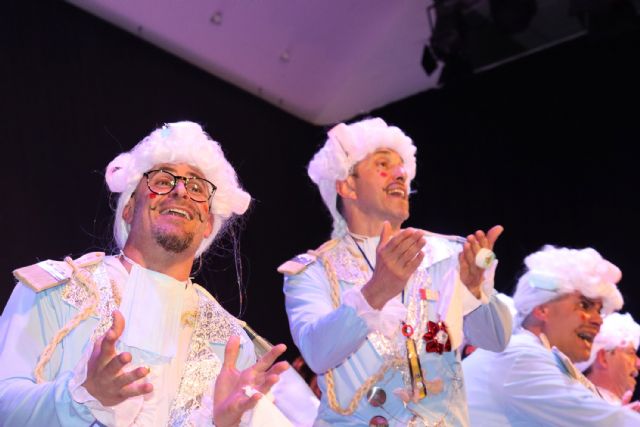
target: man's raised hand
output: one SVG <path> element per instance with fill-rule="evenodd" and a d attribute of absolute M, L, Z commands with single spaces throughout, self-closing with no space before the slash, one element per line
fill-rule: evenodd
<path fill-rule="evenodd" d="M 389 222 L 384 221 L 380 241 L 376 250 L 376 263 L 375 270 L 369 282 L 362 287 L 362 294 L 373 309 L 380 309 L 391 299 L 400 293 L 405 287 L 408 280 L 422 262 L 424 255 L 422 250 L 426 243 L 425 234 L 422 230 L 411 228 L 404 229 L 394 235 Z"/>
<path fill-rule="evenodd" d="M 503 226 L 497 225 L 489 230 L 486 234 L 481 230 L 467 236 L 467 240 L 464 244 L 462 252 L 459 253 L 460 274 L 460 278 L 462 282 L 469 290 L 473 295 L 479 298 L 481 294 L 480 286 L 481 286 L 485 269 L 476 264 L 476 256 L 482 248 L 492 251 L 496 241 L 504 230 Z"/>
<path fill-rule="evenodd" d="M 236 362 L 239 354 L 240 340 L 239 336 L 231 336 L 225 348 L 225 355 L 222 368 L 216 380 L 214 394 L 214 407 L 213 416 L 214 424 L 218 427 L 224 427 L 237 426 L 244 412 L 253 408 L 261 397 L 270 390 L 273 385 L 278 381 L 280 374 L 290 367 L 285 361 L 274 364 L 275 360 L 286 350 L 286 346 L 282 344 L 277 345 L 264 355 L 252 366 L 242 371 L 236 369 Z"/>
<path fill-rule="evenodd" d="M 115 344 L 122 334 L 125 326 L 125 320 L 121 313 L 116 310 L 112 313 L 113 319 L 111 328 L 99 339 L 94 343 L 93 350 L 87 365 L 87 377 L 83 385 L 88 392 L 104 406 L 111 406 L 116 405 L 132 397 L 149 393 L 153 390 L 153 385 L 141 380 L 150 373 L 149 368 L 141 367 L 125 372 L 124 367 L 130 363 L 133 358 L 129 352 L 117 353 Z"/>

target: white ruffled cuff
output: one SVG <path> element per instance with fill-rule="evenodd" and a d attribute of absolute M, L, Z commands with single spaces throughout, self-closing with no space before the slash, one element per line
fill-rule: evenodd
<path fill-rule="evenodd" d="M 289 421 L 274 404 L 274 397 L 270 392 L 260 399 L 254 408 L 243 413 L 238 427 L 294 427 Z M 213 410 L 213 386 L 209 393 L 203 394 L 200 408 L 192 412 L 189 418 L 189 425 L 201 426 L 216 425 L 212 422 Z"/>
<path fill-rule="evenodd" d="M 352 288 L 343 293 L 343 304 L 353 308 L 356 312 L 366 323 L 370 331 L 378 331 L 387 337 L 391 337 L 399 330 L 401 322 L 406 318 L 407 311 L 405 306 L 396 298 L 389 300 L 379 311 L 369 305 L 359 288 Z"/>
<path fill-rule="evenodd" d="M 259 400 L 253 409 L 244 413 L 240 422 L 239 427 L 272 427 L 276 426 L 281 427 L 294 427 L 291 423 L 273 403 L 274 397 L 269 393 Z"/>
<path fill-rule="evenodd" d="M 498 264 L 498 260 L 495 260 L 490 267 L 484 270 L 482 282 L 480 286 L 480 298 L 476 298 L 468 289 L 464 284 L 462 284 L 463 292 L 463 306 L 464 313 L 468 313 L 476 309 L 481 305 L 489 303 L 490 297 L 494 292 L 494 282 L 495 272 Z"/>
<path fill-rule="evenodd" d="M 93 348 L 90 344 L 72 371 L 73 375 L 68 384 L 70 395 L 75 402 L 85 405 L 99 422 L 105 425 L 131 425 L 142 408 L 143 400 L 143 396 L 137 396 L 126 400 L 118 405 L 110 407 L 103 406 L 96 398 L 92 396 L 82 384 L 86 381 L 87 375 L 87 364 Z M 115 407 L 124 408 L 116 412 Z"/>

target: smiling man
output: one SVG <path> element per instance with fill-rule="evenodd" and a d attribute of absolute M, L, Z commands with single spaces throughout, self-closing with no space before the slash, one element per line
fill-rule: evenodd
<path fill-rule="evenodd" d="M 637 351 L 640 344 L 640 327 L 629 313 L 624 314 L 614 313 L 605 318 L 602 326 L 594 341 L 589 360 L 578 365 L 585 375 L 598 389 L 603 398 L 612 404 L 617 405 L 629 404 L 636 411 L 640 409 L 640 402 L 629 403 L 636 386 L 640 361 L 637 355 Z"/>
<path fill-rule="evenodd" d="M 234 170 L 219 147 L 195 122 L 181 122 L 164 125 L 142 140 L 129 152 L 120 154 L 107 167 L 106 180 L 110 190 L 119 194 L 113 230 L 119 253 L 111 256 L 93 252 L 75 260 L 68 258 L 64 262 L 46 261 L 14 271 L 18 283 L 0 319 L 0 425 L 25 426 L 184 426 L 235 426 L 239 423 L 284 426 L 289 422 L 267 401 L 261 399 L 287 367 L 286 361 L 270 366 L 285 347 L 277 345 L 257 362 L 253 346 L 239 321 L 224 310 L 206 290 L 191 281 L 194 260 L 205 253 L 216 239 L 249 207 L 250 197 L 240 186 Z"/>
<path fill-rule="evenodd" d="M 527 270 L 519 281 L 513 299 L 517 311 L 515 323 L 516 331 L 505 351 L 497 354 L 478 350 L 464 360 L 463 364 L 467 386 L 471 424 L 482 427 L 503 426 L 640 426 L 640 415 L 627 408 L 613 406 L 606 402 L 593 384 L 579 372 L 574 363 L 585 361 L 589 358 L 594 340 L 600 329 L 603 316 L 621 308 L 623 300 L 616 286 L 621 277 L 621 271 L 590 248 L 579 250 L 547 246 L 540 251 L 529 255 L 525 260 Z"/>
<path fill-rule="evenodd" d="M 283 264 L 278 270 L 285 274 L 286 305 L 293 339 L 311 369 L 317 373 L 322 396 L 316 426 L 392 425 L 397 426 L 468 425 L 468 420 L 459 349 L 464 334 L 477 346 L 501 352 L 509 338 L 511 325 L 509 309 L 497 299 L 493 287 L 494 264 L 491 250 L 503 227 L 496 226 L 486 234 L 480 230 L 465 238 L 443 236 L 417 229 L 400 227 L 409 216 L 410 183 L 416 172 L 415 145 L 403 132 L 379 119 L 369 119 L 348 125 L 340 123 L 329 132 L 327 141 L 310 163 L 308 170 L 334 220 L 333 239 L 318 249 L 299 256 Z"/>

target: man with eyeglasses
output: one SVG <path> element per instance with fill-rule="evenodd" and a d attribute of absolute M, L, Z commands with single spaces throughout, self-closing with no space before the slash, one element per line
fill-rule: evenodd
<path fill-rule="evenodd" d="M 587 426 L 640 426 L 640 415 L 628 408 L 611 405 L 574 364 L 588 359 L 596 336 L 602 324 L 602 317 L 622 307 L 623 299 L 616 286 L 621 277 L 621 271 L 592 248 L 572 249 L 547 246 L 524 259 L 527 269 L 519 280 L 513 299 L 517 312 L 514 323 L 516 328 L 507 349 L 499 354 L 479 349 L 463 361 L 471 424 L 478 427 L 511 426 Z"/>
<path fill-rule="evenodd" d="M 634 320 L 630 314 L 613 313 L 605 318 L 598 334 L 593 343 L 590 358 L 585 362 L 577 364 L 578 368 L 582 370 L 584 374 L 597 388 L 601 396 L 608 402 L 614 405 L 627 405 L 636 411 L 640 410 L 640 402 L 630 402 L 636 387 L 638 372 L 640 365 L 640 358 L 636 355 L 640 342 L 640 326 Z"/>
<path fill-rule="evenodd" d="M 333 239 L 317 250 L 300 255 L 278 268 L 285 276 L 284 290 L 292 337 L 307 363 L 317 374 L 322 397 L 315 426 L 463 426 L 468 424 L 466 403 L 459 351 L 464 332 L 475 345 L 499 351 L 506 345 L 511 331 L 510 312 L 496 297 L 493 282 L 494 267 L 492 247 L 502 230 L 498 225 L 486 234 L 480 230 L 466 238 L 438 235 L 421 230 L 401 227 L 409 215 L 410 183 L 416 172 L 415 145 L 401 130 L 377 118 L 349 124 L 341 123 L 329 131 L 327 141 L 310 162 L 308 170 L 334 220 Z"/>
<path fill-rule="evenodd" d="M 290 424 L 267 399 L 261 399 L 287 367 L 286 361 L 271 365 L 284 350 L 283 344 L 272 348 L 257 363 L 254 347 L 239 321 L 224 310 L 206 290 L 190 281 L 193 263 L 249 207 L 250 197 L 240 186 L 234 170 L 218 145 L 194 122 L 178 122 L 159 127 L 128 152 L 120 154 L 107 167 L 106 180 L 111 192 L 120 193 L 115 214 L 114 236 L 121 253 L 111 256 L 93 252 L 75 260 L 68 258 L 64 262 L 46 261 L 14 271 L 18 282 L 0 319 L 0 426 L 82 426 L 93 425 L 126 426 L 198 426 L 262 425 L 285 426 Z"/>

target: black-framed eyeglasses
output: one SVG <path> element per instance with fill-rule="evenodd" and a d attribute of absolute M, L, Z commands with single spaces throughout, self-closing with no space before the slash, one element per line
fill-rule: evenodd
<path fill-rule="evenodd" d="M 214 184 L 204 178 L 179 176 L 162 169 L 151 170 L 143 174 L 147 180 L 147 185 L 150 191 L 159 195 L 165 195 L 171 192 L 176 186 L 179 180 L 183 181 L 187 193 L 192 200 L 196 202 L 207 202 L 214 194 L 217 188 Z"/>

